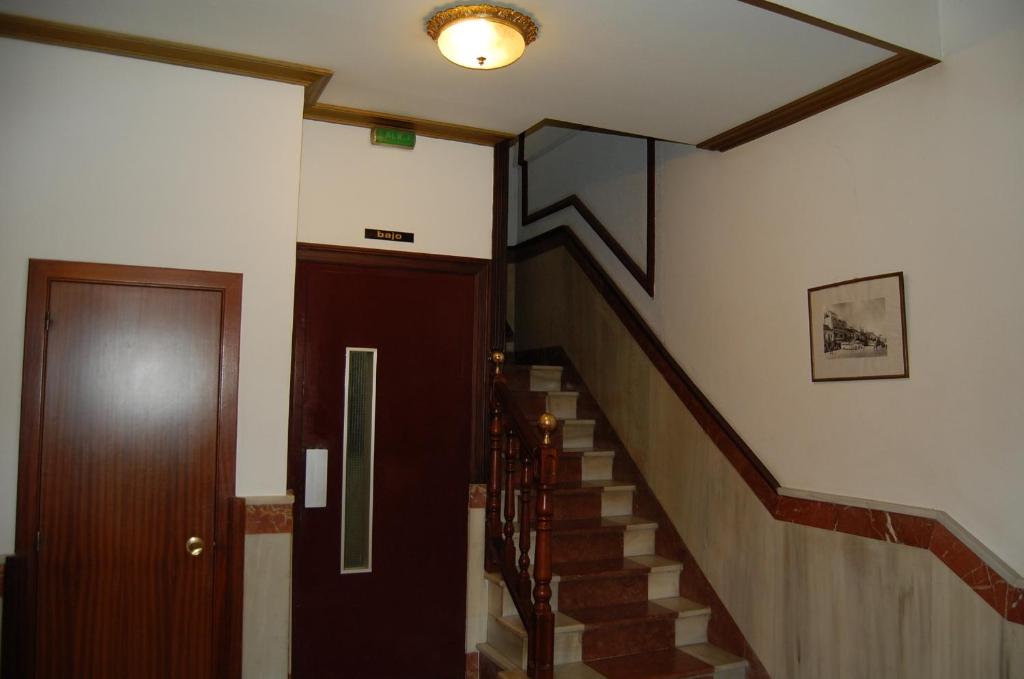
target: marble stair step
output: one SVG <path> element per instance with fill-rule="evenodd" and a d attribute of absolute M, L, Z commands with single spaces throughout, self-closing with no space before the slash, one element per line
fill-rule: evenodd
<path fill-rule="evenodd" d="M 745 679 L 747 664 L 745 660 L 708 644 L 680 646 L 675 649 L 651 653 L 630 655 L 612 659 L 575 663 L 556 667 L 554 674 L 556 679 Z M 525 673 L 515 668 L 507 668 L 498 673 L 499 679 L 527 679 Z M 480 649 L 483 654 L 488 655 L 484 649 Z"/>
<path fill-rule="evenodd" d="M 529 390 L 543 392 L 560 391 L 562 388 L 562 376 L 563 370 L 562 366 L 538 365 L 531 365 L 529 368 Z"/>
<path fill-rule="evenodd" d="M 680 596 L 652 600 L 654 604 L 676 612 L 678 616 L 675 621 L 675 646 L 680 646 L 707 642 L 707 628 L 711 613 L 709 607 Z"/>
<path fill-rule="evenodd" d="M 553 505 L 555 520 L 565 520 L 632 515 L 635 484 L 609 479 L 596 479 L 584 481 L 570 480 L 557 483 L 553 491 L 554 496 Z M 516 487 L 515 492 L 517 507 L 520 491 Z M 500 499 L 502 509 L 505 501 L 503 490 Z"/>
<path fill-rule="evenodd" d="M 488 644 L 514 663 L 517 668 L 525 669 L 527 665 L 528 643 L 528 636 L 518 612 L 499 617 L 488 616 L 487 640 Z M 582 645 L 582 634 L 584 627 L 580 622 L 562 612 L 555 612 L 554 662 L 557 665 L 581 661 Z"/>
<path fill-rule="evenodd" d="M 641 602 L 570 610 L 572 617 L 584 625 L 582 640 L 582 660 L 587 661 L 673 649 L 675 645 L 675 623 L 678 616 L 677 612 L 658 605 L 651 601 Z"/>
<path fill-rule="evenodd" d="M 497 679 L 529 679 L 525 671 L 515 665 L 513 661 L 507 658 L 491 645 L 486 643 L 477 644 L 477 650 L 500 668 Z M 604 675 L 597 672 L 582 662 L 576 662 L 554 666 L 554 679 L 604 679 Z"/>
<path fill-rule="evenodd" d="M 551 606 L 553 610 L 560 610 L 563 602 L 569 609 L 627 603 L 637 603 L 649 600 L 670 599 L 679 596 L 679 576 L 682 569 L 681 563 L 653 555 L 646 555 L 587 562 L 579 561 L 562 563 L 553 565 Z M 488 613 L 493 616 L 501 617 L 515 613 L 514 605 L 501 574 L 487 572 Z"/>
<path fill-rule="evenodd" d="M 573 391 L 552 391 L 546 393 L 545 402 L 545 410 L 553 415 L 560 421 L 577 418 L 579 392 Z"/>
<path fill-rule="evenodd" d="M 746 667 L 745 660 L 743 666 L 735 666 L 734 661 L 736 657 L 714 648 L 710 655 L 707 649 L 690 646 L 682 646 L 677 648 L 586 662 L 588 668 L 604 679 L 740 679 L 745 676 Z M 709 655 L 723 662 L 717 663 L 708 661 Z M 734 674 L 735 668 L 739 669 L 744 674 Z M 725 655 L 719 656 L 714 651 Z"/>
<path fill-rule="evenodd" d="M 616 516 L 552 521 L 552 559 L 554 564 L 574 561 L 592 561 L 653 553 L 655 545 L 655 533 L 658 526 L 656 522 L 634 516 Z M 529 558 L 533 564 L 536 532 L 532 525 L 530 532 L 530 543 Z M 513 538 L 518 547 L 520 537 L 520 527 L 517 522 Z"/>
<path fill-rule="evenodd" d="M 585 481 L 589 481 L 612 478 L 615 453 L 615 450 L 589 450 L 587 451 L 582 451 L 581 474 L 581 480 Z"/>
<path fill-rule="evenodd" d="M 559 432 L 561 436 L 561 449 L 565 451 L 588 451 L 594 449 L 594 432 L 597 420 L 591 419 L 574 419 L 559 420 Z"/>
<path fill-rule="evenodd" d="M 567 520 L 603 517 L 628 516 L 632 514 L 635 485 L 631 483 L 618 481 L 611 479 L 600 479 L 584 481 L 568 481 L 555 484 L 553 492 L 554 520 Z M 519 505 L 520 490 L 517 486 L 514 492 L 517 513 Z M 502 490 L 500 500 L 500 506 L 504 512 L 505 494 Z"/>
<path fill-rule="evenodd" d="M 701 660 L 714 668 L 713 679 L 746 679 L 749 664 L 747 660 L 708 643 L 681 645 L 678 650 L 682 651 Z"/>

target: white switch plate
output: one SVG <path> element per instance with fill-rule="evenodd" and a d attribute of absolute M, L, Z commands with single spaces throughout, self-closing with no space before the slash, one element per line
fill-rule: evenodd
<path fill-rule="evenodd" d="M 305 494 L 304 503 L 304 508 L 325 508 L 327 503 L 327 483 L 328 449 L 306 449 L 306 456 Z"/>

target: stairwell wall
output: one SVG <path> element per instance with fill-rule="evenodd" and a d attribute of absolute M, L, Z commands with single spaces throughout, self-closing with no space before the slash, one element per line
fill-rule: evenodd
<path fill-rule="evenodd" d="M 652 300 L 591 233 L 581 237 L 675 358 L 786 488 L 945 511 L 1018 573 L 1024 572 L 1024 543 L 1014 517 L 1024 514 L 1024 457 L 1019 454 L 1024 432 L 1019 386 L 1024 380 L 1024 314 L 1017 313 L 1024 275 L 1018 261 L 1024 249 L 1024 58 L 1024 5 L 1012 0 L 941 1 L 944 63 L 722 155 L 670 144 L 658 144 L 657 242 L 658 278 Z M 905 271 L 910 379 L 828 383 L 810 382 L 806 290 L 812 286 L 898 270 Z"/>
<path fill-rule="evenodd" d="M 775 520 L 682 403 L 570 255 L 558 248 L 515 264 L 517 350 L 562 345 L 615 428 L 694 557 L 769 672 L 779 679 L 819 679 L 823 677 L 884 677 L 894 679 L 1024 678 L 1024 626 L 1006 622 L 929 551 Z"/>

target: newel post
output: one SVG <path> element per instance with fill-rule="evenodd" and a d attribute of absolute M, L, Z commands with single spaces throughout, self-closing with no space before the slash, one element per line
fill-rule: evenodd
<path fill-rule="evenodd" d="M 546 412 L 540 417 L 539 427 L 543 433 L 543 440 L 539 449 L 538 470 L 538 493 L 536 513 L 536 530 L 534 606 L 536 638 L 534 660 L 535 678 L 540 679 L 553 679 L 554 632 L 554 615 L 550 607 L 552 570 L 551 535 L 553 511 L 552 494 L 556 480 L 558 449 L 552 442 L 551 434 L 558 427 L 558 420 L 551 414 Z"/>
<path fill-rule="evenodd" d="M 486 524 L 485 531 L 488 545 L 501 534 L 500 499 L 500 485 L 503 420 L 502 408 L 497 396 L 496 385 L 504 380 L 502 373 L 502 366 L 505 357 L 501 351 L 494 351 L 489 358 L 495 367 L 491 382 L 489 436 L 490 442 L 489 471 L 486 504 Z M 485 562 L 488 570 L 495 570 L 497 566 L 492 548 L 485 548 Z"/>

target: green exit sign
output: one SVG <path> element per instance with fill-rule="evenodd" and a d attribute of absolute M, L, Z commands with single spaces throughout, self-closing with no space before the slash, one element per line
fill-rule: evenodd
<path fill-rule="evenodd" d="M 414 131 L 389 128 L 372 128 L 371 133 L 371 143 L 377 145 L 384 145 L 410 149 L 415 148 L 416 136 Z"/>

